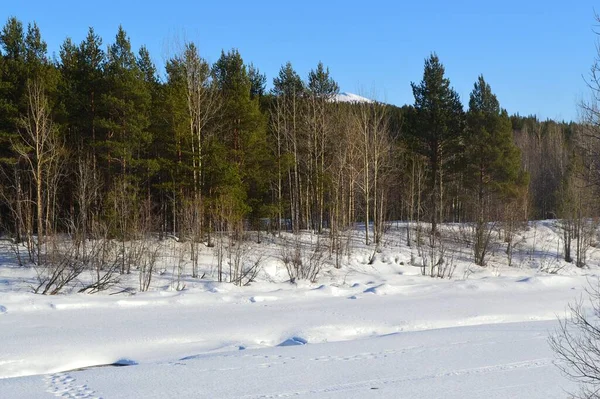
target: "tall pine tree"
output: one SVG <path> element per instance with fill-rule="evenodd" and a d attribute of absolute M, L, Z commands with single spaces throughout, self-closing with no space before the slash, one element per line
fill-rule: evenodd
<path fill-rule="evenodd" d="M 428 185 L 431 207 L 429 211 L 433 238 L 437 235 L 437 227 L 442 218 L 444 188 L 460 151 L 460 143 L 464 128 L 464 112 L 458 95 L 455 90 L 451 88 L 449 79 L 445 77 L 445 69 L 436 54 L 432 54 L 425 62 L 423 78 L 419 84 L 411 83 L 415 101 L 410 126 L 407 132 L 407 138 L 413 151 L 425 157 L 428 163 Z"/>
<path fill-rule="evenodd" d="M 236 221 L 241 221 L 241 217 L 250 211 L 255 219 L 265 210 L 259 205 L 264 204 L 268 190 L 270 175 L 269 170 L 266 166 L 269 159 L 266 144 L 266 120 L 259 107 L 258 98 L 252 98 L 252 83 L 246 66 L 239 52 L 235 49 L 226 53 L 222 52 L 221 56 L 212 68 L 217 87 L 223 100 L 223 104 L 221 116 L 221 134 L 219 138 L 219 144 L 227 148 L 227 159 L 221 172 L 228 171 L 222 175 L 224 185 L 220 188 L 227 191 L 227 196 L 231 202 Z"/>
<path fill-rule="evenodd" d="M 506 111 L 501 108 L 499 102 L 484 78 L 480 75 L 470 95 L 469 108 L 467 115 L 467 126 L 465 138 L 465 182 L 468 186 L 475 199 L 476 222 L 475 226 L 474 249 L 475 263 L 482 266 L 485 264 L 491 230 L 488 224 L 493 218 L 490 211 L 495 201 L 506 200 L 513 194 L 520 183 L 520 171 L 521 163 L 520 152 L 514 143 L 511 122 Z"/>

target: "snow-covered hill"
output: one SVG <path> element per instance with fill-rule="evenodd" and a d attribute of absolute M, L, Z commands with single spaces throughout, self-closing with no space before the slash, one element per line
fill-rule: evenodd
<path fill-rule="evenodd" d="M 334 97 L 333 101 L 338 102 L 359 103 L 369 103 L 373 102 L 373 100 L 363 97 L 359 95 L 347 92 L 341 92 Z"/>

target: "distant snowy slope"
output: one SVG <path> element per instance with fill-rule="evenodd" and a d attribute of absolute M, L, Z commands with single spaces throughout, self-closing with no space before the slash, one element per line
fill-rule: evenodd
<path fill-rule="evenodd" d="M 364 102 L 369 103 L 373 102 L 373 100 L 360 96 L 359 95 L 347 92 L 341 92 L 334 97 L 333 101 L 338 102 L 360 103 Z"/>

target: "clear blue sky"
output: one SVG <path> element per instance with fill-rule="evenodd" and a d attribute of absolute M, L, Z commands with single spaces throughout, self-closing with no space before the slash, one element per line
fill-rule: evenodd
<path fill-rule="evenodd" d="M 99 2 L 77 1 L 19 0 L 2 2 L 0 17 L 16 16 L 25 23 L 36 20 L 51 52 L 56 52 L 67 35 L 77 42 L 83 39 L 89 26 L 93 26 L 107 44 L 112 42 L 119 24 L 123 25 L 136 49 L 143 43 L 148 47 L 155 62 L 161 67 L 176 42 L 185 39 L 197 42 L 204 57 L 213 62 L 219 57 L 221 49 L 238 48 L 246 62 L 253 62 L 271 81 L 283 63 L 289 60 L 304 78 L 320 59 L 328 66 L 343 91 L 358 93 L 377 93 L 379 99 L 398 105 L 414 102 L 409 82 L 421 80 L 424 59 L 435 50 L 446 67 L 447 75 L 465 103 L 478 75 L 482 73 L 509 113 L 536 114 L 542 118 L 577 119 L 577 101 L 588 94 L 582 76 L 587 75 L 595 55 L 594 0 L 508 0 L 491 2 L 478 0 L 347 1 L 270 1 L 152 1 L 104 0 Z"/>

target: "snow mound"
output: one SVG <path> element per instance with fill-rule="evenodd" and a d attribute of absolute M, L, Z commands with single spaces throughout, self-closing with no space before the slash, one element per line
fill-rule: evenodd
<path fill-rule="evenodd" d="M 306 296 L 315 296 L 319 295 L 334 296 L 340 296 L 344 295 L 344 291 L 342 290 L 338 287 L 325 284 L 323 284 L 318 287 L 314 288 L 309 291 L 306 292 Z"/>
<path fill-rule="evenodd" d="M 277 301 L 279 298 L 275 296 L 253 296 L 248 300 L 252 303 L 263 302 Z"/>
<path fill-rule="evenodd" d="M 384 283 L 377 286 L 369 288 L 365 290 L 364 289 L 364 293 L 371 293 L 377 295 L 392 295 L 397 293 L 400 292 L 400 289 L 401 288 Z"/>
<path fill-rule="evenodd" d="M 307 340 L 301 337 L 297 337 L 295 336 L 288 339 L 287 339 L 278 345 L 276 346 L 280 347 L 293 346 L 305 345 L 309 342 Z"/>

